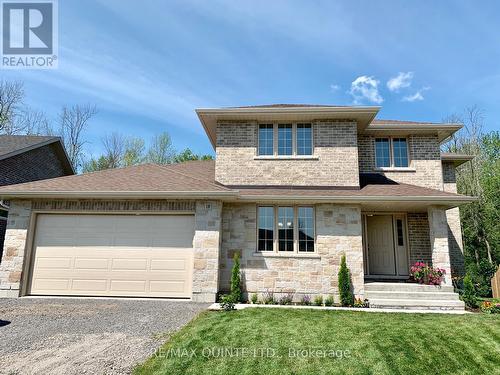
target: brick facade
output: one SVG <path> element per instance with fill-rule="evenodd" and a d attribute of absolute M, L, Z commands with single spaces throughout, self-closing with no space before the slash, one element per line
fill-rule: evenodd
<path fill-rule="evenodd" d="M 322 121 L 313 123 L 313 129 L 314 159 L 305 160 L 283 159 L 261 160 L 257 159 L 258 123 L 220 122 L 217 127 L 216 169 L 215 174 L 216 181 L 226 185 L 305 185 L 338 186 L 359 187 L 357 140 L 357 127 L 355 122 L 326 122 Z"/>
<path fill-rule="evenodd" d="M 364 292 L 363 249 L 362 244 L 361 212 L 359 207 L 328 204 L 319 204 L 315 206 L 317 252 L 306 257 L 294 256 L 264 256 L 256 252 L 256 241 L 257 225 L 256 221 L 257 207 L 255 203 L 247 204 L 225 204 L 223 208 L 222 239 L 220 258 L 220 280 L 219 289 L 225 291 L 229 290 L 233 253 L 238 252 L 241 257 L 242 285 L 247 294 L 255 293 L 262 294 L 268 290 L 274 291 L 279 298 L 280 293 L 294 292 L 296 300 L 302 295 L 335 295 L 338 302 L 338 273 L 341 257 L 344 253 L 351 272 L 354 292 L 357 296 L 362 296 Z"/>
<path fill-rule="evenodd" d="M 441 190 L 443 189 L 443 181 L 440 154 L 440 145 L 437 135 L 414 135 L 407 137 L 408 141 L 410 163 L 408 171 L 384 171 L 384 175 L 388 178 L 397 182 L 404 183 Z M 359 169 L 360 173 L 371 173 L 375 171 L 375 137 L 363 135 L 359 135 L 358 141 L 359 163 Z"/>
<path fill-rule="evenodd" d="M 407 219 L 409 243 L 410 265 L 418 261 L 422 261 L 431 265 L 432 265 L 432 253 L 430 241 L 428 216 L 427 213 L 407 213 Z"/>
<path fill-rule="evenodd" d="M 0 162 L 0 186 L 40 180 L 63 176 L 67 174 L 55 150 L 55 145 L 52 144 L 34 149 L 5 159 Z"/>

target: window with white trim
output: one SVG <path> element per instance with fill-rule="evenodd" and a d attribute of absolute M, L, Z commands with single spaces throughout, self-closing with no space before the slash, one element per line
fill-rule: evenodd
<path fill-rule="evenodd" d="M 393 167 L 398 168 L 404 168 L 409 166 L 408 144 L 406 138 L 375 138 L 375 168 L 389 168 Z"/>
<path fill-rule="evenodd" d="M 314 208 L 310 206 L 259 206 L 257 212 L 258 217 L 257 232 L 257 250 L 261 252 L 290 253 L 310 253 L 315 251 L 315 231 Z"/>

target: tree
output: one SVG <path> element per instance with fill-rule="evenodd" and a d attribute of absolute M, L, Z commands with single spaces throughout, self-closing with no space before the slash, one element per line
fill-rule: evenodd
<path fill-rule="evenodd" d="M 164 164 L 168 164 L 174 162 L 175 153 L 170 136 L 166 131 L 160 134 L 153 137 L 147 156 L 147 161 L 151 163 Z"/>
<path fill-rule="evenodd" d="M 498 132 L 492 132 L 485 134 L 483 130 L 484 115 L 482 111 L 475 106 L 465 108 L 464 113 L 447 117 L 454 122 L 462 124 L 463 128 L 452 137 L 443 147 L 444 151 L 473 155 L 474 159 L 457 168 L 456 172 L 457 188 L 459 193 L 479 197 L 478 201 L 470 203 L 461 207 L 460 212 L 463 234 L 465 265 L 468 273 L 479 295 L 488 296 L 491 292 L 490 280 L 500 260 L 500 159 L 500 137 Z"/>
<path fill-rule="evenodd" d="M 130 166 L 140 164 L 144 162 L 145 158 L 144 154 L 145 146 L 145 141 L 141 138 L 135 137 L 131 137 L 126 140 L 125 150 L 123 160 L 123 166 Z"/>
<path fill-rule="evenodd" d="M 123 162 L 125 153 L 126 141 L 125 137 L 119 133 L 115 132 L 105 136 L 102 140 L 103 145 L 105 150 L 105 157 L 107 161 L 108 168 L 117 168 L 121 166 Z"/>
<path fill-rule="evenodd" d="M 21 127 L 20 129 L 17 119 L 25 94 L 24 91 L 23 83 L 19 81 L 10 82 L 3 80 L 0 83 L 0 132 L 4 134 L 15 134 L 23 131 Z"/>
<path fill-rule="evenodd" d="M 242 298 L 241 284 L 240 267 L 239 255 L 236 251 L 233 258 L 233 264 L 231 278 L 231 294 L 233 297 L 235 302 L 241 302 Z"/>
<path fill-rule="evenodd" d="M 346 263 L 346 255 L 342 255 L 340 267 L 338 274 L 338 285 L 340 297 L 341 302 L 342 306 L 352 306 L 354 303 L 354 297 L 351 288 L 351 282 L 350 273 Z"/>
<path fill-rule="evenodd" d="M 187 161 L 200 160 L 211 160 L 214 158 L 210 155 L 201 155 L 195 154 L 188 148 L 186 148 L 186 149 L 177 154 L 174 158 L 174 163 L 179 163 Z"/>
<path fill-rule="evenodd" d="M 95 106 L 88 104 L 86 105 L 75 105 L 71 107 L 63 106 L 59 119 L 60 123 L 60 135 L 63 141 L 69 159 L 76 172 L 84 163 L 84 146 L 87 142 L 84 137 L 84 134 L 89 124 L 89 120 L 98 113 Z"/>

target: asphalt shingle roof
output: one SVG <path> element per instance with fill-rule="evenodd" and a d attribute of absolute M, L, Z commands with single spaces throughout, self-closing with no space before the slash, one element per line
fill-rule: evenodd
<path fill-rule="evenodd" d="M 29 149 L 40 144 L 44 144 L 49 141 L 55 141 L 60 139 L 58 137 L 48 136 L 34 136 L 12 135 L 0 135 L 0 158 L 5 157 L 11 154 L 21 151 L 25 149 Z"/>

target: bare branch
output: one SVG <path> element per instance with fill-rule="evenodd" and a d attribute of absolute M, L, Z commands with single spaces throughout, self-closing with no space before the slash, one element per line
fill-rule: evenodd
<path fill-rule="evenodd" d="M 6 134 L 14 134 L 19 132 L 23 129 L 18 129 L 15 123 L 16 117 L 24 99 L 24 92 L 23 83 L 19 81 L 10 82 L 3 80 L 0 83 L 0 132 Z"/>

